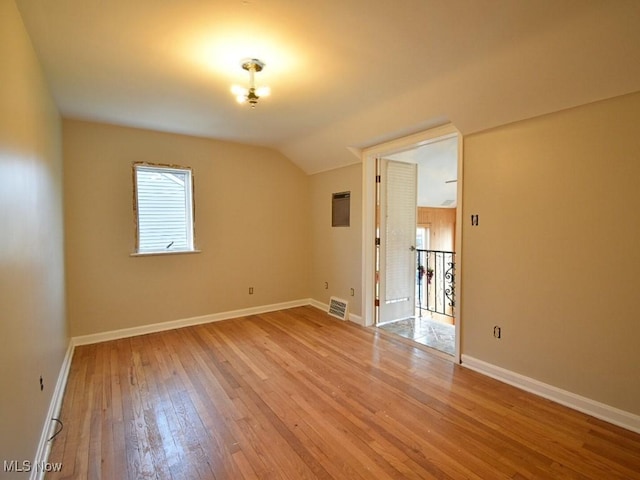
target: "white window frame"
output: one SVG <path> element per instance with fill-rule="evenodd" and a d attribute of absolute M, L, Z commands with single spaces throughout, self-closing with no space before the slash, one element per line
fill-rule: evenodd
<path fill-rule="evenodd" d="M 133 206 L 135 221 L 135 251 L 132 256 L 151 255 L 158 255 L 188 253 L 196 253 L 200 251 L 195 248 L 195 218 L 194 181 L 192 169 L 188 167 L 173 165 L 155 164 L 143 162 L 134 162 L 132 166 L 133 186 Z M 184 217 L 184 231 L 176 244 L 168 239 L 167 245 L 158 243 L 162 233 L 154 237 L 150 234 L 145 236 L 146 227 L 151 223 L 150 219 L 146 225 L 140 224 L 147 222 L 142 218 L 141 212 L 150 208 L 149 202 L 140 199 L 139 194 L 140 190 L 138 172 L 145 172 L 163 176 L 165 180 L 173 178 L 183 187 Z M 172 174 L 179 175 L 181 179 L 175 178 Z M 179 182 L 184 177 L 184 183 Z"/>

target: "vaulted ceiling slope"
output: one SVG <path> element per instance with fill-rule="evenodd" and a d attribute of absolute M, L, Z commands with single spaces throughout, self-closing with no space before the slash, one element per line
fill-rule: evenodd
<path fill-rule="evenodd" d="M 464 134 L 610 97 L 640 90 L 640 0 L 324 0 L 312 2 L 293 0 L 16 0 L 62 116 L 72 117 L 268 146 L 278 149 L 309 174 L 359 161 L 353 153 L 364 147 L 450 121 Z M 256 82 L 271 86 L 272 96 L 261 99 L 255 110 L 236 103 L 229 90 L 232 83 L 246 84 L 249 76 L 240 66 L 242 59 L 254 57 L 267 63 Z"/>

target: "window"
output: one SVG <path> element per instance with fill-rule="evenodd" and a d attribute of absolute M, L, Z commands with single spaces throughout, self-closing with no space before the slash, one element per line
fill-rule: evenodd
<path fill-rule="evenodd" d="M 416 236 L 416 245 L 417 249 L 424 250 L 430 250 L 430 227 L 418 226 L 416 230 L 417 235 Z"/>
<path fill-rule="evenodd" d="M 137 163 L 133 165 L 134 187 L 134 208 L 137 229 L 136 234 L 136 254 L 151 254 L 194 251 L 194 228 L 193 187 L 192 172 L 190 168 Z"/>

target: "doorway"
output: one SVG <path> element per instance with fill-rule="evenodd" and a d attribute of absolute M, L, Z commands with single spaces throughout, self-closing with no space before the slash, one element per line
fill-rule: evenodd
<path fill-rule="evenodd" d="M 363 271 L 365 292 L 363 310 L 367 324 L 380 326 L 395 333 L 405 332 L 404 336 L 425 343 L 430 335 L 432 342 L 431 347 L 443 351 L 456 361 L 460 360 L 460 300 L 461 240 L 462 144 L 460 134 L 451 124 L 366 149 L 363 156 L 365 217 L 364 222 Z M 417 184 L 412 215 L 412 239 L 403 241 L 400 247 L 393 245 L 398 228 L 389 229 L 385 224 L 387 220 L 395 225 L 393 217 L 397 215 L 398 205 L 386 205 L 385 195 L 393 197 L 393 187 L 388 186 L 384 168 L 387 162 L 417 166 Z M 411 266 L 411 288 L 398 289 L 395 278 L 387 272 L 406 272 L 407 261 Z M 402 314 L 395 317 L 396 303 L 409 298 L 413 305 L 410 314 L 403 307 Z M 409 181 L 398 187 L 406 198 Z M 398 269 L 392 265 L 398 257 L 403 264 Z M 386 291 L 392 291 L 396 294 L 387 296 Z"/>

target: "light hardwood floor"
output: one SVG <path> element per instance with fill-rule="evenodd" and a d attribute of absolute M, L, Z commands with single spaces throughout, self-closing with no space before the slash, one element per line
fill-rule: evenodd
<path fill-rule="evenodd" d="M 480 375 L 382 333 L 335 319 L 310 306 L 76 348 L 61 413 L 65 428 L 53 442 L 50 462 L 63 462 L 63 472 L 47 475 L 47 479 L 74 478 L 101 479 L 401 479 L 640 479 L 640 436 Z"/>

